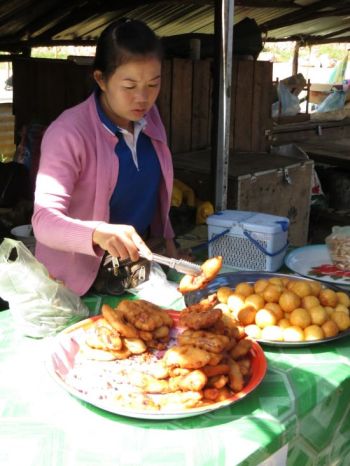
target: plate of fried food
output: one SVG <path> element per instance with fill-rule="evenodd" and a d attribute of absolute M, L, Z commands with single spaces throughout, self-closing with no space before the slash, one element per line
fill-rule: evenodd
<path fill-rule="evenodd" d="M 107 305 L 102 306 L 102 314 L 82 321 L 66 329 L 55 337 L 47 361 L 49 372 L 62 387 L 77 398 L 112 413 L 135 418 L 160 420 L 182 418 L 210 412 L 237 402 L 257 388 L 264 377 L 267 367 L 263 350 L 257 342 L 248 338 L 234 325 L 225 323 L 221 309 L 207 312 L 211 305 L 207 300 L 206 305 L 196 305 L 181 312 L 164 309 L 145 300 L 123 300 L 114 308 Z"/>
<path fill-rule="evenodd" d="M 224 321 L 230 319 L 249 337 L 264 345 L 288 347 L 308 346 L 340 339 L 350 335 L 350 298 L 348 294 L 338 287 L 315 280 L 289 275 L 264 272 L 238 272 L 219 275 L 204 288 L 185 294 L 185 302 L 187 306 L 204 303 L 211 301 L 213 309 L 221 309 Z"/>

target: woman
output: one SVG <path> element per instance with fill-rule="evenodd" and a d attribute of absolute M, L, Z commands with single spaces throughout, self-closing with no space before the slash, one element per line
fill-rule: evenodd
<path fill-rule="evenodd" d="M 84 102 L 64 112 L 48 127 L 42 140 L 40 165 L 36 183 L 34 212 L 32 222 L 37 243 L 36 256 L 48 269 L 51 275 L 80 295 L 88 291 L 96 278 L 105 252 L 121 259 L 129 258 L 135 262 L 139 257 L 139 252 L 151 254 L 144 240 L 150 238 L 165 238 L 166 253 L 171 256 L 177 255 L 169 215 L 173 176 L 172 159 L 166 140 L 166 134 L 155 103 L 159 93 L 161 81 L 161 48 L 159 39 L 144 23 L 134 20 L 122 20 L 107 27 L 102 33 L 98 41 L 92 74 L 97 84 L 97 90 Z"/>

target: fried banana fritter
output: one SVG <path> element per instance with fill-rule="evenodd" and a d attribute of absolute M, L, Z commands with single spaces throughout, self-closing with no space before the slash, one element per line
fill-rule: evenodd
<path fill-rule="evenodd" d="M 219 309 L 213 309 L 203 310 L 199 304 L 197 305 L 190 306 L 181 311 L 179 322 L 179 326 L 188 328 L 196 330 L 209 328 L 213 325 L 220 319 L 222 315 L 222 311 Z"/>
<path fill-rule="evenodd" d="M 224 351 L 228 346 L 230 342 L 230 338 L 224 335 L 219 335 L 212 333 L 208 331 L 200 330 L 188 330 L 190 329 L 184 331 L 181 335 L 179 335 L 177 340 L 179 345 L 191 345 L 213 353 L 220 353 Z"/>
<path fill-rule="evenodd" d="M 208 364 L 210 360 L 211 356 L 207 351 L 201 349 L 190 345 L 184 346 L 175 346 L 167 350 L 163 356 L 163 360 L 165 365 L 171 367 L 177 367 L 189 369 L 198 369 Z"/>
<path fill-rule="evenodd" d="M 180 282 L 179 287 L 179 291 L 184 294 L 204 288 L 211 281 L 216 277 L 222 266 L 222 256 L 217 256 L 207 260 L 201 265 L 202 273 L 198 276 L 184 275 Z"/>

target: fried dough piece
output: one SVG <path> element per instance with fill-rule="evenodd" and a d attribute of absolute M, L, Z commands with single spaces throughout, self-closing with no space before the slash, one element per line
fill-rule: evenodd
<path fill-rule="evenodd" d="M 129 393 L 127 394 L 123 393 L 116 393 L 115 400 L 122 406 L 130 410 L 141 411 L 147 410 L 154 411 L 160 411 L 160 406 L 153 400 L 152 396 L 147 395 L 143 393 Z"/>
<path fill-rule="evenodd" d="M 133 354 L 140 354 L 144 353 L 147 349 L 147 347 L 143 340 L 139 338 L 124 338 L 124 344 L 127 349 Z"/>
<path fill-rule="evenodd" d="M 148 349 L 149 348 L 155 349 L 161 351 L 166 349 L 168 345 L 168 339 L 163 339 L 166 341 L 153 339 L 147 342 Z"/>
<path fill-rule="evenodd" d="M 197 407 L 200 403 L 203 397 L 203 393 L 200 391 L 196 392 L 188 391 L 183 392 L 177 392 L 173 393 L 165 394 L 161 396 L 157 400 L 161 410 L 168 411 L 183 411 L 181 410 Z"/>
<path fill-rule="evenodd" d="M 80 353 L 87 359 L 95 360 L 100 361 L 112 361 L 116 360 L 127 359 L 131 354 L 131 352 L 125 348 L 120 350 L 107 350 L 109 351 L 98 349 L 92 348 L 86 344 L 82 344 L 80 347 Z"/>
<path fill-rule="evenodd" d="M 123 343 L 118 332 L 109 325 L 104 319 L 100 319 L 96 324 L 89 329 L 87 333 L 86 340 L 87 345 L 92 348 L 104 350 L 121 350 Z"/>
<path fill-rule="evenodd" d="M 171 375 L 170 372 L 170 368 L 166 367 L 162 362 L 161 360 L 157 362 L 148 367 L 148 373 L 152 376 L 158 379 L 163 379 L 167 378 Z"/>
<path fill-rule="evenodd" d="M 111 326 L 124 337 L 129 338 L 138 338 L 138 332 L 136 328 L 126 320 L 124 315 L 119 309 L 114 309 L 107 304 L 102 305 L 102 314 Z"/>
<path fill-rule="evenodd" d="M 127 321 L 134 325 L 139 331 L 151 332 L 163 326 L 172 327 L 173 325 L 173 320 L 164 310 L 150 302 L 143 300 L 132 301 L 128 300 L 124 300 L 119 303 L 117 309 L 123 312 Z"/>
<path fill-rule="evenodd" d="M 244 379 L 239 367 L 238 363 L 234 360 L 232 359 L 228 359 L 228 364 L 230 368 L 228 376 L 229 377 L 229 381 L 228 385 L 234 392 L 238 392 L 242 390 L 244 386 Z"/>
<path fill-rule="evenodd" d="M 224 355 L 224 353 L 216 353 L 208 352 L 209 356 L 210 354 L 210 359 L 208 363 L 208 365 L 214 366 L 219 365 Z"/>
<path fill-rule="evenodd" d="M 202 390 L 206 384 L 208 380 L 206 375 L 200 370 L 194 370 L 188 374 L 180 376 L 169 378 L 169 387 L 171 392 L 179 390 L 184 391 L 194 391 L 194 392 Z"/>
<path fill-rule="evenodd" d="M 168 379 L 158 379 L 148 374 L 141 372 L 132 372 L 129 377 L 130 383 L 141 389 L 146 393 L 153 394 L 157 394 L 170 393 L 180 391 L 200 391 L 205 385 L 207 381 L 207 378 L 205 374 L 199 370 L 195 370 L 183 376 L 172 377 Z"/>
<path fill-rule="evenodd" d="M 198 369 L 208 364 L 210 360 L 211 356 L 207 351 L 197 348 L 193 346 L 188 345 L 186 346 L 175 346 L 171 348 L 166 351 L 163 357 L 163 362 L 166 366 L 173 367 L 179 367 L 189 369 Z"/>
<path fill-rule="evenodd" d="M 210 377 L 227 374 L 229 373 L 230 368 L 228 364 L 221 364 L 214 366 L 208 365 L 202 368 L 202 371 L 209 377 Z"/>
<path fill-rule="evenodd" d="M 213 353 L 221 353 L 229 346 L 230 340 L 227 336 L 215 334 L 208 331 L 200 330 L 190 330 L 188 329 L 178 336 L 177 341 L 179 345 L 191 345 Z"/>
<path fill-rule="evenodd" d="M 162 325 L 162 326 L 154 330 L 153 335 L 153 336 L 155 339 L 164 338 L 168 337 L 169 333 L 170 330 L 168 326 L 164 325 Z"/>
<path fill-rule="evenodd" d="M 140 338 L 146 342 L 153 340 L 153 336 L 152 332 L 141 331 L 140 329 L 139 334 Z"/>
<path fill-rule="evenodd" d="M 186 327 L 194 330 L 205 329 L 210 327 L 216 323 L 220 319 L 222 315 L 222 311 L 220 309 L 216 309 L 202 310 L 199 304 L 198 305 L 194 305 L 184 309 L 180 314 L 179 321 L 179 325 L 182 327 Z"/>
<path fill-rule="evenodd" d="M 203 396 L 205 400 L 208 400 L 213 402 L 216 401 L 219 396 L 219 389 L 218 389 L 214 387 L 207 387 L 209 388 L 205 388 L 203 392 Z"/>
<path fill-rule="evenodd" d="M 238 345 L 234 346 L 230 353 L 231 357 L 236 360 L 236 359 L 241 358 L 247 355 L 252 347 L 252 341 L 246 338 L 245 339 L 241 339 L 237 344 Z"/>
<path fill-rule="evenodd" d="M 135 371 L 130 373 L 128 379 L 131 384 L 141 389 L 145 393 L 153 394 L 160 393 L 169 393 L 169 385 L 168 380 L 164 379 L 158 379 L 148 374 L 141 372 Z"/>
<path fill-rule="evenodd" d="M 201 265 L 202 273 L 198 276 L 184 275 L 180 282 L 179 287 L 179 291 L 183 294 L 205 288 L 209 282 L 213 280 L 216 277 L 222 266 L 222 256 L 217 256 L 207 260 Z"/>
<path fill-rule="evenodd" d="M 208 378 L 208 381 L 206 386 L 209 388 L 214 388 L 219 389 L 224 387 L 228 382 L 228 376 L 226 375 L 218 375 Z"/>

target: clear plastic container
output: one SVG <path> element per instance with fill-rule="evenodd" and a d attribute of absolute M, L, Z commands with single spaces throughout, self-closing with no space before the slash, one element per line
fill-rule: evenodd
<path fill-rule="evenodd" d="M 350 270 L 350 226 L 346 226 L 342 227 L 338 226 L 334 226 L 332 229 L 332 233 L 325 239 L 326 244 L 328 248 L 332 262 L 338 267 L 344 270 Z"/>

